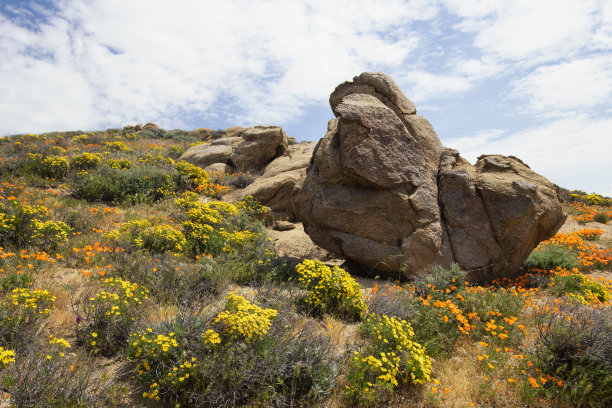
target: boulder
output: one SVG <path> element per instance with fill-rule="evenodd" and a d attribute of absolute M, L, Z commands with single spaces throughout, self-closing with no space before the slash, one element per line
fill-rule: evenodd
<path fill-rule="evenodd" d="M 268 164 L 261 175 L 255 178 L 255 181 L 243 189 L 234 191 L 223 198 L 233 203 L 250 196 L 273 210 L 275 214 L 283 212 L 286 219 L 293 219 L 295 210 L 294 196 L 301 187 L 306 175 L 306 171 L 311 159 L 315 145 L 312 141 L 289 146 L 285 153 Z"/>
<path fill-rule="evenodd" d="M 204 169 L 207 173 L 211 174 L 216 172 L 222 175 L 223 175 L 232 171 L 232 167 L 224 163 L 215 163 L 208 166 Z"/>
<path fill-rule="evenodd" d="M 233 150 L 230 146 L 222 145 L 217 145 L 213 146 L 209 144 L 204 144 L 191 147 L 180 156 L 179 160 L 184 160 L 204 168 L 216 163 L 227 163 L 232 155 Z"/>
<path fill-rule="evenodd" d="M 211 129 L 209 128 L 198 128 L 189 132 L 188 136 L 197 138 L 198 140 L 205 141 L 209 141 L 211 138 Z"/>
<path fill-rule="evenodd" d="M 230 164 L 238 170 L 243 172 L 260 170 L 270 161 L 276 157 L 283 155 L 287 148 L 287 135 L 280 127 L 272 126 L 257 126 L 249 128 L 236 127 L 227 129 L 225 136 L 214 140 L 209 144 L 198 145 L 188 149 L 179 159 L 204 167 L 217 163 Z"/>
<path fill-rule="evenodd" d="M 267 162 L 275 157 L 281 156 L 286 150 L 288 145 L 287 136 L 283 130 L 279 127 L 273 126 L 257 126 L 245 130 L 239 136 L 244 140 L 235 147 L 231 160 L 235 167 L 240 171 L 256 170 L 260 168 Z"/>
<path fill-rule="evenodd" d="M 240 135 L 246 128 L 238 126 L 234 126 L 236 127 L 232 127 L 225 129 L 225 137 L 239 137 Z"/>
<path fill-rule="evenodd" d="M 150 123 L 146 123 L 142 128 L 142 130 L 151 130 L 160 129 L 160 127 L 156 124 L 152 123 L 148 122 Z"/>
<path fill-rule="evenodd" d="M 554 235 L 565 219 L 558 197 L 558 187 L 515 158 L 496 155 L 482 156 L 473 167 L 455 151 L 443 147 L 431 125 L 425 118 L 417 115 L 415 106 L 401 91 L 393 79 L 382 73 L 363 73 L 352 81 L 339 85 L 330 96 L 330 105 L 337 118 L 329 121 L 327 133 L 317 145 L 302 188 L 296 188 L 292 197 L 293 210 L 314 242 L 325 249 L 354 260 L 371 269 L 392 272 L 400 271 L 407 277 L 420 273 L 435 265 L 448 266 L 455 261 L 475 279 L 490 279 L 514 274 L 535 246 L 541 241 Z"/>
<path fill-rule="evenodd" d="M 143 125 L 140 123 L 138 123 L 134 128 L 136 132 L 143 130 Z"/>

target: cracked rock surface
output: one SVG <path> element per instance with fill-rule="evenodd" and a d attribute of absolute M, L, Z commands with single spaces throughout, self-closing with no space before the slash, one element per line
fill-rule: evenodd
<path fill-rule="evenodd" d="M 429 121 L 416 114 L 416 107 L 401 91 L 393 79 L 386 74 L 366 72 L 338 86 L 330 96 L 330 104 L 336 118 L 329 121 L 327 133 L 315 148 L 303 185 L 294 192 L 293 201 L 297 218 L 304 223 L 305 230 L 316 244 L 329 251 L 352 259 L 372 269 L 393 272 L 401 271 L 406 277 L 419 273 L 436 264 L 448 267 L 453 261 L 469 272 L 472 279 L 490 279 L 515 274 L 531 251 L 541 241 L 554 235 L 566 219 L 562 210 L 557 186 L 533 171 L 517 158 L 497 155 L 482 155 L 473 167 L 457 151 L 443 147 Z"/>

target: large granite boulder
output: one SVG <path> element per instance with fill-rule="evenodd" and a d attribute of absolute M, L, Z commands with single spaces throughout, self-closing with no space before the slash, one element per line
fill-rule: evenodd
<path fill-rule="evenodd" d="M 484 279 L 514 274 L 533 248 L 542 240 L 554 235 L 565 219 L 558 196 L 558 187 L 515 158 L 500 156 L 482 156 L 473 167 L 455 151 L 444 148 L 429 122 L 416 114 L 414 104 L 404 95 L 391 77 L 381 73 L 363 73 L 352 81 L 339 85 L 330 97 L 330 104 L 337 119 L 330 120 L 326 135 L 317 145 L 302 188 L 294 193 L 293 201 L 297 215 L 314 242 L 323 248 L 352 259 L 370 268 L 385 271 L 400 271 L 407 277 L 424 271 L 433 265 L 449 266 L 453 261 L 470 272 L 473 278 Z"/>
<path fill-rule="evenodd" d="M 228 164 L 242 172 L 260 170 L 270 161 L 276 157 L 282 156 L 288 145 L 288 137 L 280 127 L 274 126 L 257 126 L 248 128 L 236 127 L 227 129 L 224 137 L 214 140 L 209 144 L 203 144 L 191 147 L 179 158 L 200 166 L 204 168 L 216 163 Z"/>

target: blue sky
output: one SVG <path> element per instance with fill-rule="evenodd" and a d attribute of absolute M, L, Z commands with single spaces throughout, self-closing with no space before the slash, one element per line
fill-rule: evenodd
<path fill-rule="evenodd" d="M 418 113 L 429 119 L 445 146 L 456 148 L 472 163 L 480 154 L 495 153 L 518 156 L 535 170 L 561 186 L 612 195 L 612 2 L 603 0 L 416 0 L 410 1 L 320 0 L 310 1 L 288 0 L 206 0 L 54 1 L 0 0 L 0 135 L 61 130 L 97 130 L 152 121 L 167 129 L 222 128 L 238 125 L 277 124 L 299 140 L 317 140 L 324 135 L 328 119 L 332 117 L 327 98 L 336 85 L 364 71 L 383 71 L 393 76 L 408 97 L 416 103 Z"/>

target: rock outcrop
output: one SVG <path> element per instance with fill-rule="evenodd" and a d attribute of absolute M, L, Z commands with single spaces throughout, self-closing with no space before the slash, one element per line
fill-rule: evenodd
<path fill-rule="evenodd" d="M 209 128 L 198 128 L 189 132 L 188 136 L 196 138 L 202 141 L 209 141 L 211 138 L 211 129 Z"/>
<path fill-rule="evenodd" d="M 315 146 L 314 142 L 305 142 L 300 144 L 290 145 L 283 155 L 276 158 L 266 166 L 264 172 L 245 188 L 226 195 L 224 199 L 231 201 L 240 201 L 249 195 L 273 210 L 277 218 L 294 219 L 295 207 L 294 196 L 299 191 L 306 176 L 306 170 L 309 165 Z"/>
<path fill-rule="evenodd" d="M 259 170 L 268 162 L 276 157 L 283 155 L 288 145 L 288 137 L 280 127 L 272 126 L 256 126 L 248 128 L 237 127 L 228 129 L 225 137 L 213 140 L 210 144 L 197 145 L 187 150 L 180 158 L 204 168 L 216 163 L 228 164 L 240 171 L 246 171 Z"/>
<path fill-rule="evenodd" d="M 436 264 L 448 267 L 453 261 L 470 272 L 473 278 L 484 279 L 510 275 L 516 272 L 524 260 L 539 242 L 554 235 L 565 219 L 558 196 L 558 187 L 515 158 L 495 155 L 482 156 L 473 167 L 453 150 L 444 148 L 429 122 L 416 114 L 416 107 L 401 91 L 392 78 L 382 73 L 363 73 L 352 81 L 339 85 L 330 96 L 330 105 L 337 119 L 330 120 L 326 135 L 317 145 L 303 185 L 293 196 L 295 210 L 306 231 L 315 243 L 327 250 L 345 256 L 371 268 L 386 271 L 402 271 L 406 277 L 419 273 Z"/>

